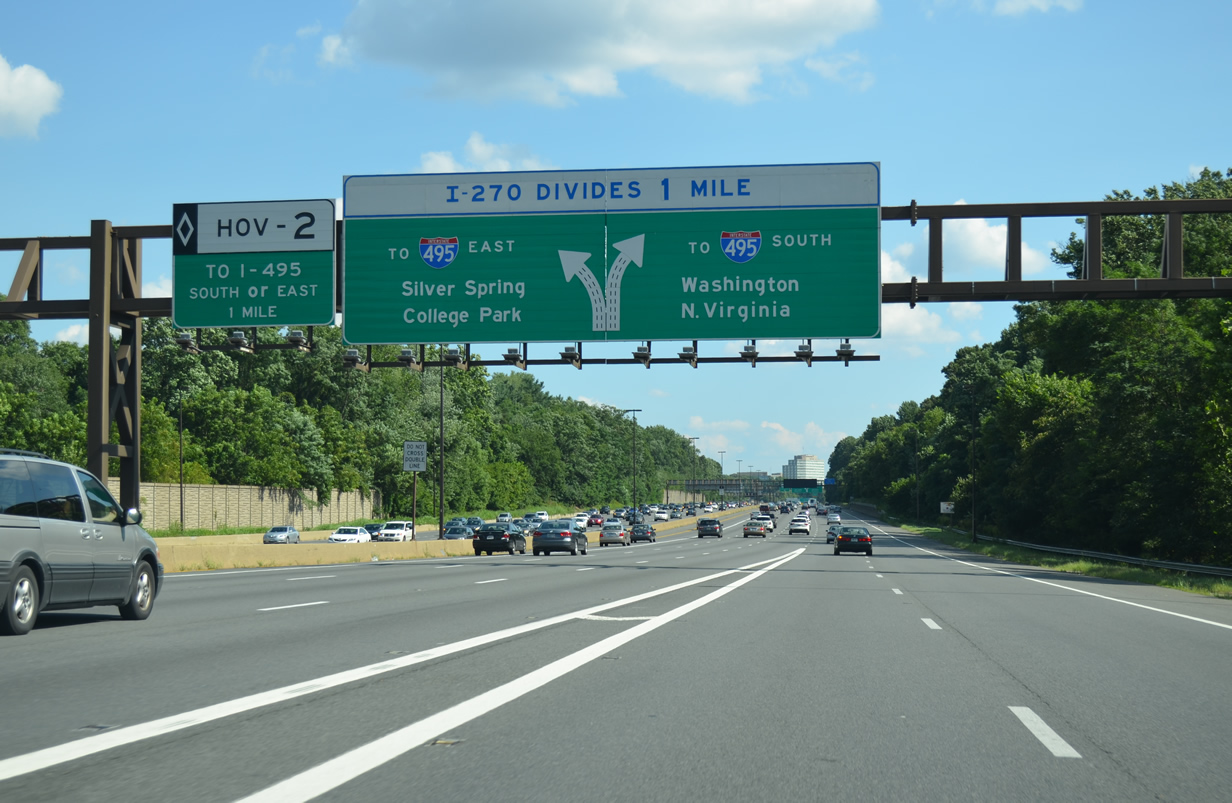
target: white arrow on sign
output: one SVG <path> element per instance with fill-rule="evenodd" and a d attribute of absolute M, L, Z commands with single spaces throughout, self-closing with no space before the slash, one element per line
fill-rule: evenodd
<path fill-rule="evenodd" d="M 589 294 L 592 310 L 592 325 L 593 331 L 604 331 L 606 323 L 606 304 L 603 291 L 593 273 L 586 263 L 591 253 L 560 250 L 559 254 L 566 281 L 567 282 L 577 275 Z"/>
<path fill-rule="evenodd" d="M 606 326 L 607 331 L 620 331 L 620 295 L 623 276 L 630 262 L 642 267 L 645 235 L 641 234 L 613 244 L 612 247 L 620 253 L 614 262 L 606 280 L 607 317 Z"/>

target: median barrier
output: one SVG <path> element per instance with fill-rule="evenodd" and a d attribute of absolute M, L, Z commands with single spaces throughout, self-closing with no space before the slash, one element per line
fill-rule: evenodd
<path fill-rule="evenodd" d="M 457 557 L 475 554 L 472 540 L 436 540 L 434 530 L 420 533 L 422 540 L 403 542 L 375 542 L 355 544 L 327 543 L 302 543 L 304 538 L 329 537 L 326 531 L 301 532 L 301 544 L 263 544 L 263 533 L 205 536 L 183 536 L 159 538 L 160 559 L 168 573 L 224 569 L 304 566 L 361 562 Z M 696 534 L 697 517 L 688 517 L 655 526 L 660 538 Z M 589 547 L 598 547 L 599 528 L 588 530 Z M 527 535 L 527 553 L 531 550 L 531 536 Z M 743 509 L 724 513 L 742 513 Z"/>

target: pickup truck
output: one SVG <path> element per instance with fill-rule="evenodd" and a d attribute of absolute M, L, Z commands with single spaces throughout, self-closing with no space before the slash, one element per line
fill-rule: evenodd
<path fill-rule="evenodd" d="M 717 519 L 703 518 L 698 520 L 697 530 L 699 539 L 708 536 L 722 537 L 722 532 L 723 528 L 721 522 Z"/>

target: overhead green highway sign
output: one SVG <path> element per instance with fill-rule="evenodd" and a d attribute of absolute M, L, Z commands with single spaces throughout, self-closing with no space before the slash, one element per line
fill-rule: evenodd
<path fill-rule="evenodd" d="M 173 205 L 173 273 L 172 318 L 176 328 L 214 327 L 312 325 L 333 324 L 335 307 L 334 201 L 318 200 L 193 204 Z"/>
<path fill-rule="evenodd" d="M 880 335 L 880 185 L 878 163 L 415 175 L 350 176 L 344 181 L 343 336 L 348 343 L 484 342 L 863 337 Z"/>

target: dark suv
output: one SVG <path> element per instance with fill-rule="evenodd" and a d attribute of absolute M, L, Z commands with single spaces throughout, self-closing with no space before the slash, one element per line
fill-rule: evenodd
<path fill-rule="evenodd" d="M 148 618 L 162 583 L 163 571 L 155 541 L 140 525 L 142 515 L 136 510 L 123 511 L 100 481 L 80 468 L 30 452 L 0 449 L 0 601 L 0 634 L 23 635 L 32 628 L 40 611 L 110 605 L 116 605 L 124 619 L 140 620 Z"/>
<path fill-rule="evenodd" d="M 718 519 L 706 518 L 698 519 L 697 529 L 699 538 L 709 536 L 722 537 L 722 524 Z"/>

